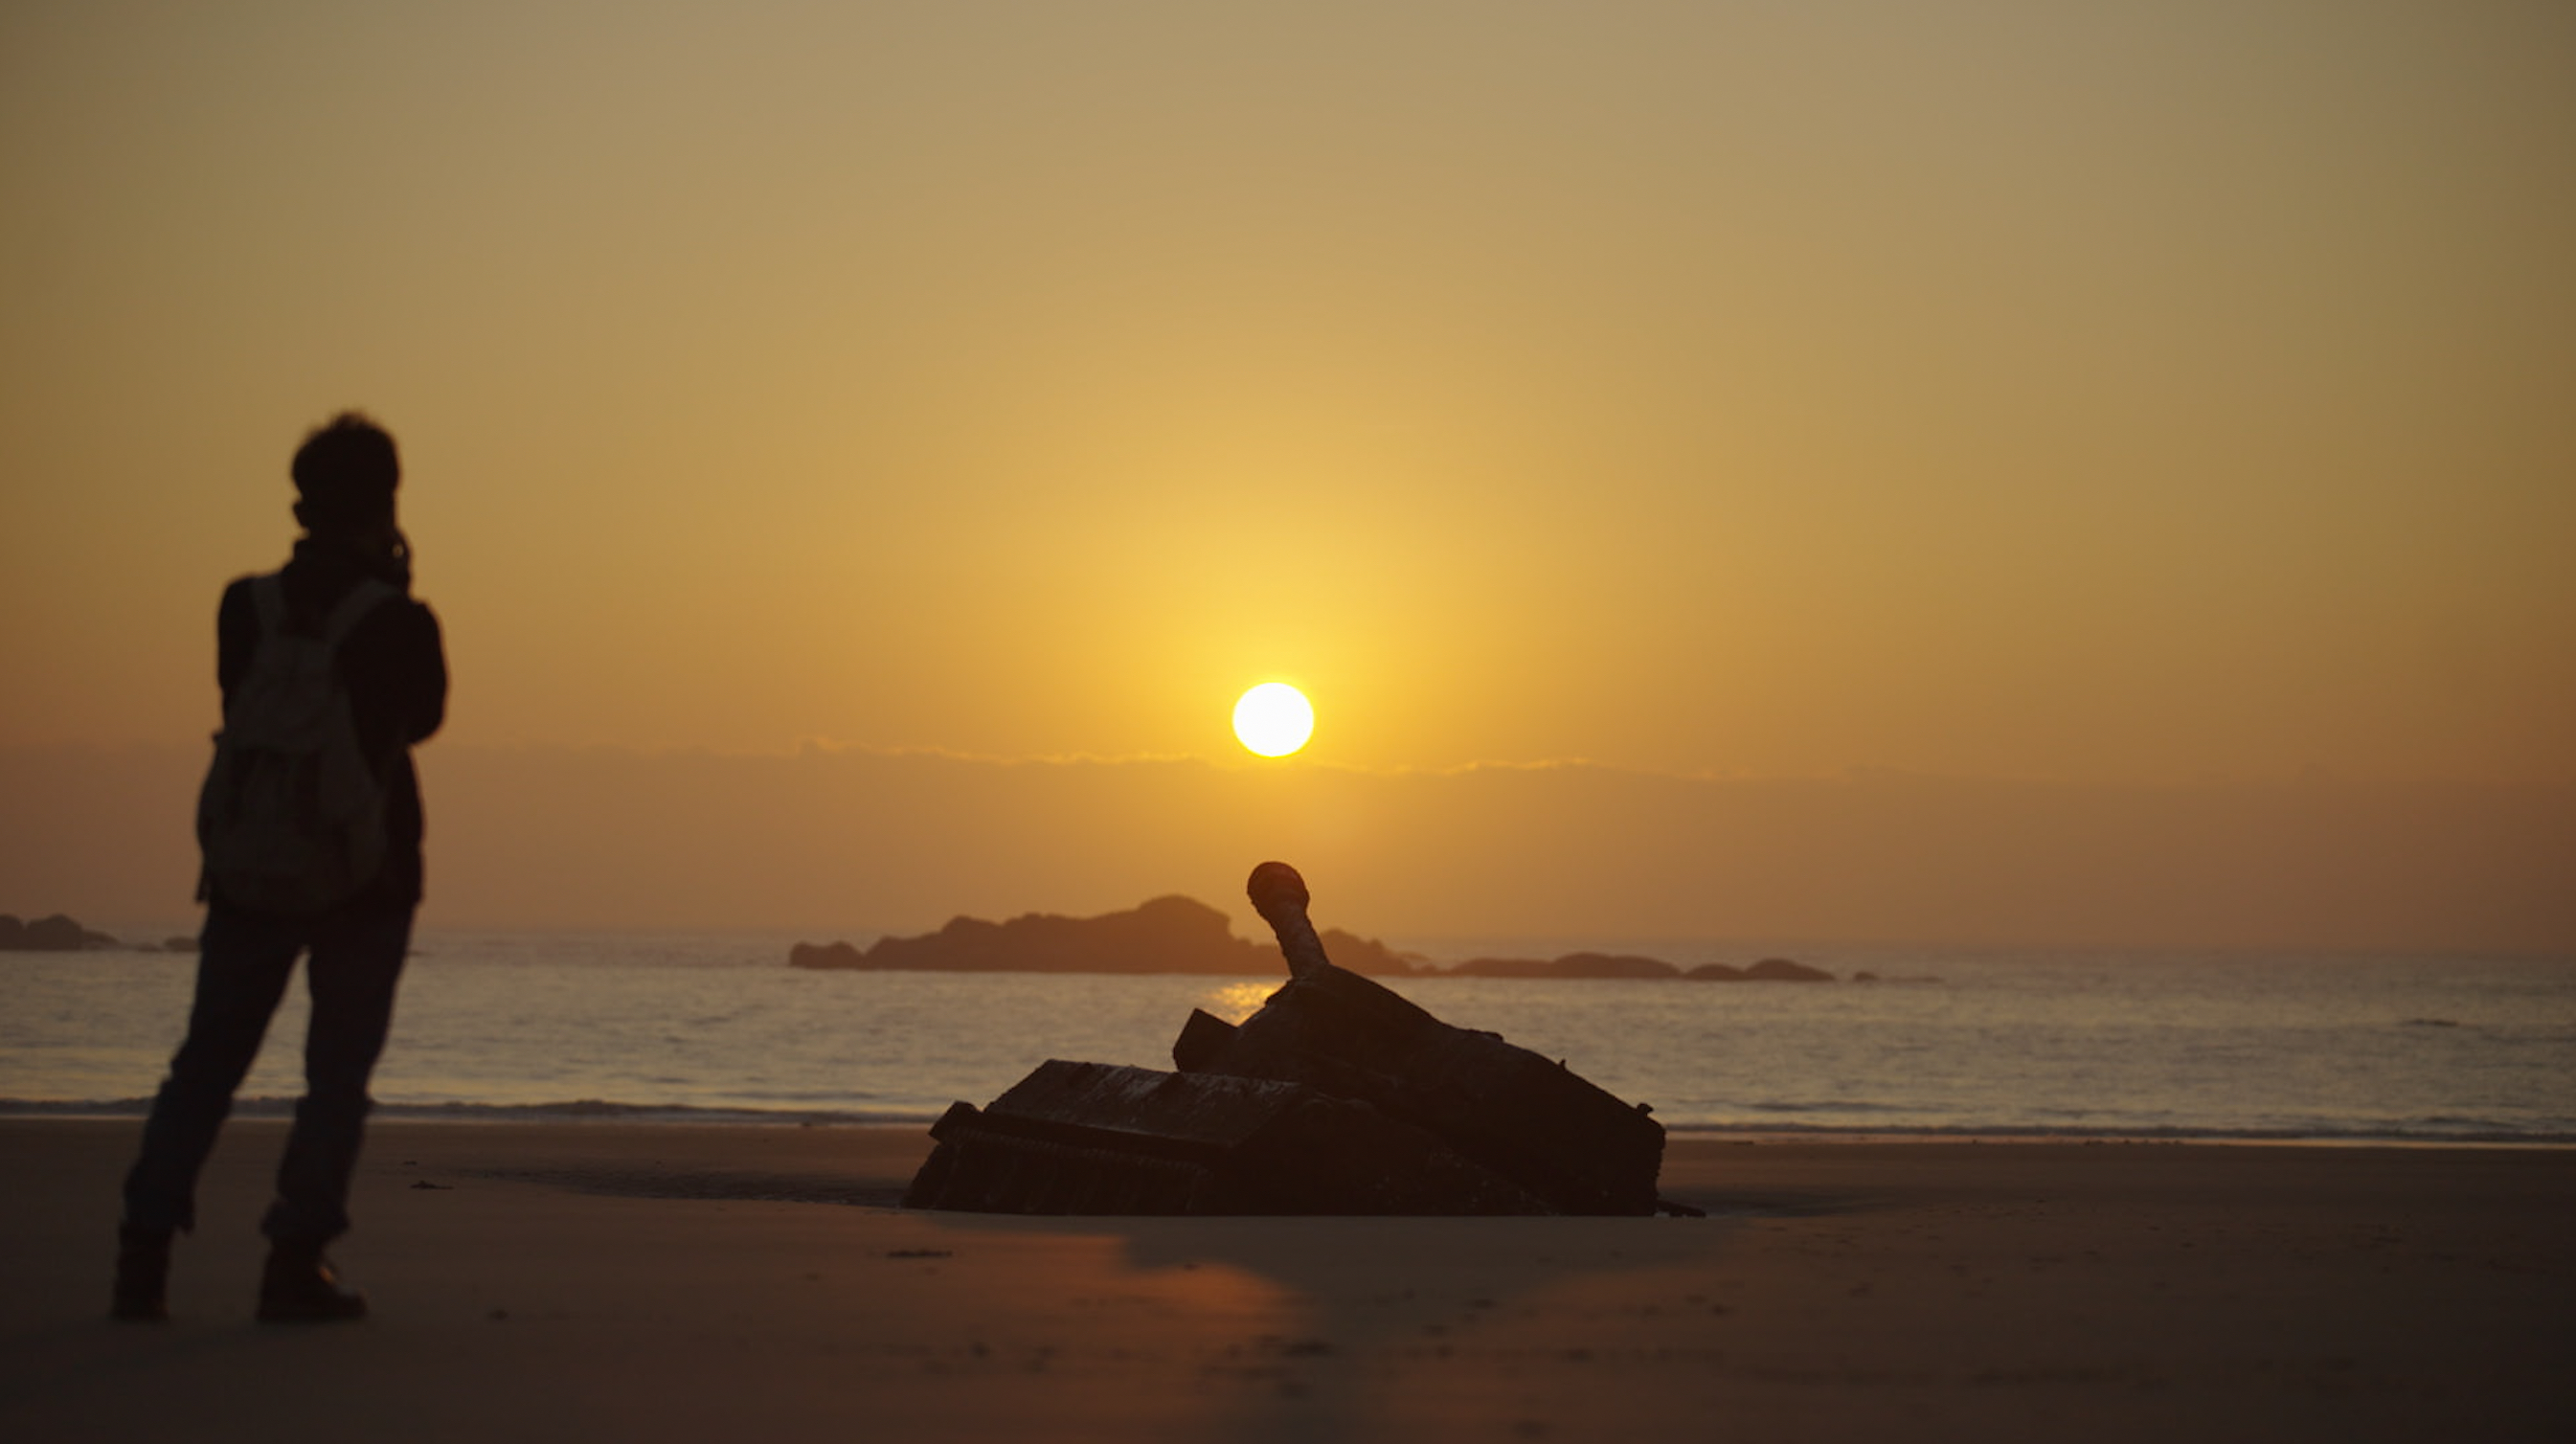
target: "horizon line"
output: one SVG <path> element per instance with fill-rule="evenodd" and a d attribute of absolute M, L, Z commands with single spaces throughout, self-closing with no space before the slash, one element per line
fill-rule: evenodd
<path fill-rule="evenodd" d="M 891 744 L 809 737 L 790 744 L 748 748 L 707 743 L 646 743 L 601 739 L 434 740 L 424 746 L 440 752 L 609 754 L 640 760 L 794 761 L 817 756 L 931 761 L 1000 768 L 1194 766 L 1221 773 L 1284 773 L 1300 769 L 1371 778 L 1449 778 L 1483 774 L 1585 772 L 1691 783 L 1762 785 L 1908 782 L 2099 790 L 2188 790 L 2204 788 L 2454 788 L 2500 790 L 2576 790 L 2576 773 L 2555 777 L 2361 773 L 2311 763 L 2292 769 L 2180 775 L 2125 774 L 2079 775 L 1935 770 L 1890 764 L 1856 763 L 1832 770 L 1770 773 L 1703 768 L 1692 770 L 1574 755 L 1535 759 L 1483 758 L 1448 764 L 1375 764 L 1320 758 L 1270 758 L 1182 752 L 1003 754 L 925 744 Z M 206 746 L 172 738 L 82 738 L 0 739 L 0 752 L 176 753 Z"/>

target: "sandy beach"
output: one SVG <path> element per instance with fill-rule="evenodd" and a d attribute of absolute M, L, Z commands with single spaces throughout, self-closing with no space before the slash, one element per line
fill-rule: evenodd
<path fill-rule="evenodd" d="M 104 1317 L 114 1189 L 136 1132 L 133 1121 L 2 1121 L 0 1435 L 15 1440 L 199 1438 L 443 1440 L 928 1439 L 2535 1439 L 2576 1437 L 2576 1151 L 1677 1140 L 1663 1173 L 1666 1194 L 1710 1210 L 1707 1219 L 1034 1219 L 903 1212 L 894 1203 L 928 1141 L 915 1129 L 383 1123 L 377 1127 L 352 1203 L 361 1228 L 336 1253 L 377 1313 L 357 1326 L 263 1329 L 247 1317 L 260 1250 L 253 1231 L 281 1126 L 236 1122 L 208 1172 L 199 1234 L 182 1244 L 169 1325 L 112 1325 Z"/>

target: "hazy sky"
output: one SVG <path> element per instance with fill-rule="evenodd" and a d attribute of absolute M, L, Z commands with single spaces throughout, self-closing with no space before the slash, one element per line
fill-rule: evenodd
<path fill-rule="evenodd" d="M 2022 777 L 2363 776 L 2567 779 L 2576 760 L 2576 9 L 2553 3 L 1961 4 L 12 5 L 0 13 L 0 466 L 6 740 L 174 739 L 204 732 L 213 589 L 284 550 L 287 452 L 329 410 L 363 404 L 403 441 L 420 582 L 453 631 L 456 740 L 787 749 L 806 739 L 1002 756 L 1225 755 L 1232 695 L 1269 677 L 1304 683 L 1323 715 L 1311 760 L 1377 767 L 1570 758 L 1712 775 L 1818 775 L 1860 766 Z"/>
<path fill-rule="evenodd" d="M 1738 779 L 1837 777 L 1856 769 L 2098 785 L 2298 777 L 2576 782 L 2576 6 L 2541 3 L 1809 3 L 63 4 L 16 0 L 0 23 L 0 744 L 191 743 L 213 727 L 212 608 L 221 582 L 284 556 L 292 445 L 330 411 L 363 405 L 399 435 L 420 587 L 446 620 L 458 678 L 446 745 L 790 751 L 808 742 L 1008 759 L 1177 757 L 1251 766 L 1225 732 L 1232 697 L 1262 679 L 1303 684 L 1321 717 L 1302 769 L 1554 763 Z"/>

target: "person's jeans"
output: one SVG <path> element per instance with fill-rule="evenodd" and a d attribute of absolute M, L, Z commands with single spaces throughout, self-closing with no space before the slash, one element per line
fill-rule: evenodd
<path fill-rule="evenodd" d="M 369 1109 L 368 1080 L 384 1045 L 413 920 L 412 908 L 347 910 L 303 920 L 246 913 L 212 905 L 201 939 L 196 990 L 188 1029 L 145 1125 L 140 1153 L 124 1184 L 125 1226 L 147 1232 L 193 1229 L 195 1183 L 281 999 L 299 952 L 306 952 L 311 1011 L 305 1050 L 306 1093 L 299 1102 L 262 1231 L 273 1240 L 318 1246 L 347 1231 L 346 1197 Z"/>

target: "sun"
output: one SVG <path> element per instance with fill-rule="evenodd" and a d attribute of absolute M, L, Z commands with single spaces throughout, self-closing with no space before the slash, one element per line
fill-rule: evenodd
<path fill-rule="evenodd" d="M 1254 686 L 1241 695 L 1233 710 L 1233 727 L 1238 738 L 1249 751 L 1265 757 L 1281 757 L 1295 752 L 1309 741 L 1314 725 L 1314 711 L 1307 698 L 1292 685 L 1274 682 Z"/>

